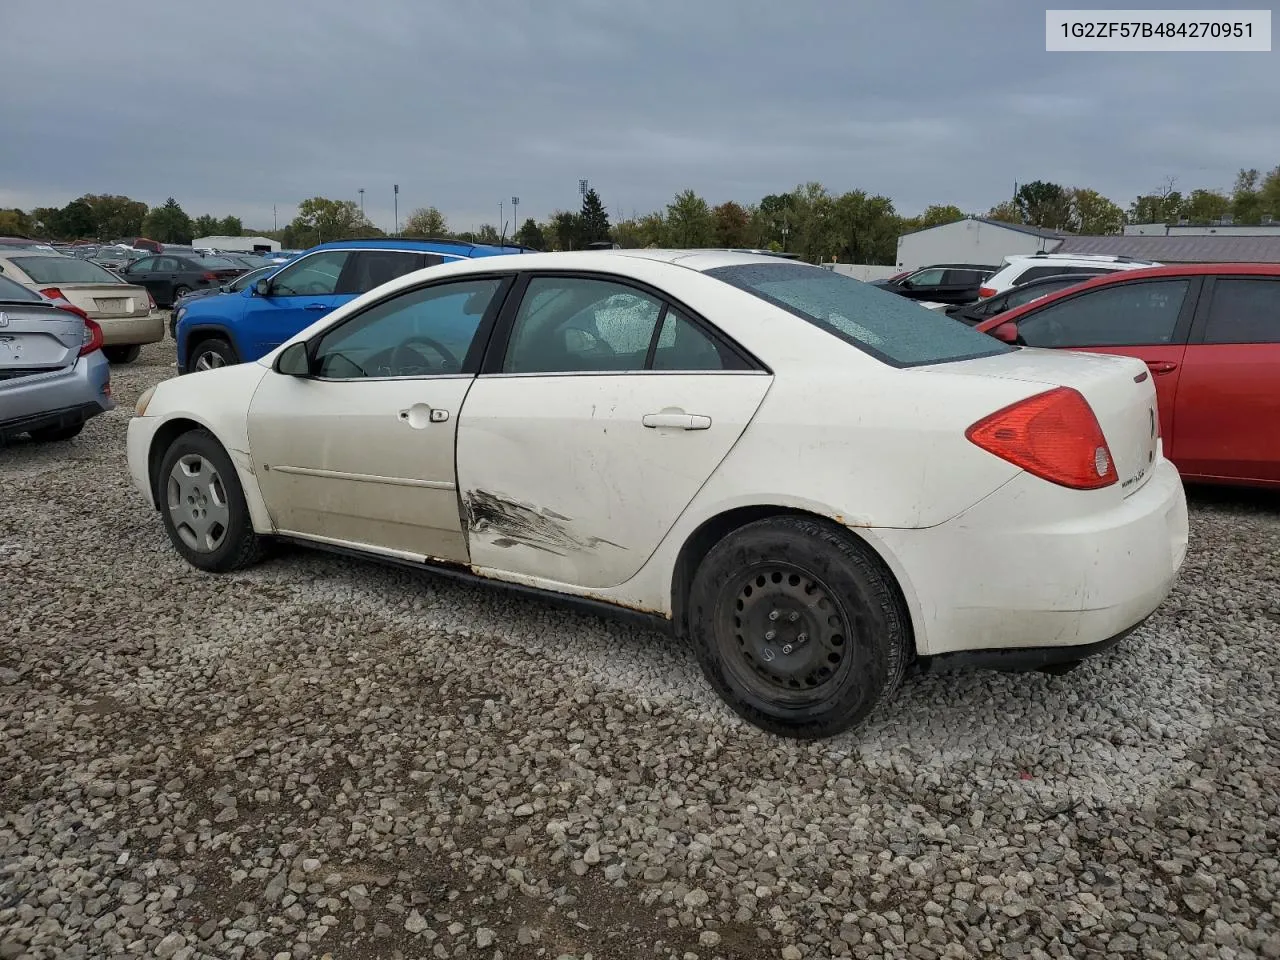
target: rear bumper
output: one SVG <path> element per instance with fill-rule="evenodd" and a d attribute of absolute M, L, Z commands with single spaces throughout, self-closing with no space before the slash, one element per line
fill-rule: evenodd
<path fill-rule="evenodd" d="M 72 368 L 35 377 L 0 382 L 0 436 L 6 437 L 49 426 L 70 426 L 115 408 L 109 394 L 110 366 L 101 351 L 95 351 L 86 357 L 80 357 Z"/>
<path fill-rule="evenodd" d="M 104 345 L 110 346 L 121 345 L 143 345 L 161 341 L 165 335 L 164 313 L 154 311 L 145 316 L 137 317 L 114 317 L 94 318 L 102 329 Z"/>
<path fill-rule="evenodd" d="M 969 662 L 1026 669 L 1073 661 L 1117 640 L 1148 617 L 1170 591 L 1188 547 L 1188 517 L 1181 481 L 1174 465 L 1161 457 L 1144 487 L 1127 498 L 1117 499 L 1118 491 L 1078 492 L 1055 487 L 1024 473 L 953 520 L 929 529 L 877 529 L 870 532 L 902 582 L 913 614 L 918 655 L 927 658 L 964 652 Z"/>

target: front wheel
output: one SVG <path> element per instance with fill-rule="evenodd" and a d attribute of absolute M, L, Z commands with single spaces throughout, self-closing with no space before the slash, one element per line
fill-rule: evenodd
<path fill-rule="evenodd" d="M 238 359 L 232 346 L 228 341 L 219 337 L 212 337 L 200 341 L 191 349 L 188 367 L 190 371 L 211 370 L 238 363 Z"/>
<path fill-rule="evenodd" d="M 178 552 L 192 565 L 209 572 L 226 572 L 253 565 L 263 556 L 262 543 L 253 529 L 245 498 L 234 466 L 223 448 L 211 433 L 202 429 L 187 432 L 178 437 L 165 452 L 157 479 L 157 498 L 167 533 Z"/>
<path fill-rule="evenodd" d="M 781 736 L 809 739 L 831 736 L 859 724 L 898 688 L 910 655 L 911 633 L 907 611 L 890 573 L 866 546 L 835 524 L 803 517 L 780 517 L 758 521 L 732 532 L 710 550 L 695 574 L 688 607 L 690 634 L 705 677 L 729 706 L 750 723 Z"/>

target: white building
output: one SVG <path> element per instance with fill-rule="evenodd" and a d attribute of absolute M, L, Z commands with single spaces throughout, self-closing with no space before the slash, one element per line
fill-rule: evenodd
<path fill-rule="evenodd" d="M 897 269 L 912 270 L 933 264 L 960 263 L 999 265 L 1006 255 L 1053 252 L 1067 235 L 1057 231 L 981 218 L 966 219 L 909 233 L 899 237 L 897 251 Z"/>
<path fill-rule="evenodd" d="M 193 239 L 191 246 L 198 248 L 212 248 L 229 252 L 255 253 L 278 252 L 281 248 L 280 242 L 266 237 L 242 236 L 237 237 L 221 236 L 210 236 Z"/>

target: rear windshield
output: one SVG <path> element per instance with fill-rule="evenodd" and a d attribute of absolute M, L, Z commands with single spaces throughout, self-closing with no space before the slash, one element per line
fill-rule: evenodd
<path fill-rule="evenodd" d="M 124 282 L 100 266 L 89 261 L 71 257 L 57 256 L 24 256 L 11 258 L 11 262 L 28 275 L 35 283 L 109 283 L 116 284 Z"/>
<path fill-rule="evenodd" d="M 44 300 L 41 296 L 28 288 L 8 278 L 0 276 L 0 302 L 18 302 L 39 301 Z"/>
<path fill-rule="evenodd" d="M 754 263 L 711 269 L 707 274 L 754 295 L 801 318 L 889 364 L 900 367 L 942 363 L 1006 353 L 1015 349 L 941 313 L 932 311 L 898 295 L 842 275 L 813 266 L 791 263 Z"/>
<path fill-rule="evenodd" d="M 238 269 L 242 269 L 244 265 L 235 261 L 223 257 L 210 255 L 196 258 L 201 266 L 221 269 L 225 268 Z"/>

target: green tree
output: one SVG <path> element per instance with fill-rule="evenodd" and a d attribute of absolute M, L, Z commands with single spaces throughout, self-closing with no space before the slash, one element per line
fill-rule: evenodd
<path fill-rule="evenodd" d="M 949 204 L 934 204 L 927 207 L 919 217 L 913 219 L 917 220 L 919 225 L 916 229 L 925 229 L 931 227 L 938 226 L 966 219 L 966 215 L 957 206 Z"/>
<path fill-rule="evenodd" d="M 1204 225 L 1216 222 L 1230 213 L 1231 207 L 1231 199 L 1220 191 L 1204 189 L 1193 189 L 1188 197 L 1180 214 L 1193 224 Z"/>
<path fill-rule="evenodd" d="M 0 235 L 16 235 L 25 236 L 30 234 L 34 228 L 31 217 L 19 208 L 10 208 L 8 209 L 0 209 Z"/>
<path fill-rule="evenodd" d="M 58 208 L 44 207 L 38 207 L 32 209 L 29 215 L 33 234 L 40 237 L 53 238 L 57 219 L 59 212 Z"/>
<path fill-rule="evenodd" d="M 539 250 L 546 250 L 546 238 L 542 229 L 533 218 L 528 218 L 521 226 L 513 238 L 516 243 Z"/>
<path fill-rule="evenodd" d="M 553 214 L 547 230 L 547 234 L 556 250 L 565 251 L 576 249 L 580 247 L 580 224 L 578 215 L 567 211 L 558 211 Z"/>
<path fill-rule="evenodd" d="M 752 232 L 755 246 L 783 250 L 793 229 L 795 197 L 793 193 L 765 195 L 756 208 L 752 220 Z"/>
<path fill-rule="evenodd" d="M 1069 192 L 1057 183 L 1036 180 L 1022 185 L 1015 195 L 1014 200 L 1024 223 L 1048 229 L 1063 230 L 1071 229 L 1071 197 Z"/>
<path fill-rule="evenodd" d="M 666 223 L 670 245 L 679 248 L 703 248 L 711 246 L 715 239 L 715 224 L 709 205 L 691 189 L 679 192 L 666 209 Z"/>
<path fill-rule="evenodd" d="M 95 235 L 101 239 L 108 240 L 139 235 L 142 231 L 142 223 L 148 212 L 147 204 L 119 195 L 96 195 L 88 194 L 80 198 L 91 208 L 95 224 Z"/>
<path fill-rule="evenodd" d="M 1015 201 L 1009 200 L 996 205 L 987 212 L 986 219 L 1017 224 L 1023 223 L 1022 215 Z"/>
<path fill-rule="evenodd" d="M 444 216 L 435 206 L 415 209 L 405 221 L 402 227 L 402 232 L 405 236 L 445 238 L 449 236 L 449 229 Z"/>
<path fill-rule="evenodd" d="M 235 216 L 229 215 L 222 220 L 219 226 L 219 234 L 224 236 L 237 237 L 243 234 L 243 226 L 241 220 Z"/>
<path fill-rule="evenodd" d="M 203 214 L 195 219 L 192 224 L 193 237 L 206 237 L 219 235 L 220 225 L 220 221 L 212 216 L 207 214 Z"/>
<path fill-rule="evenodd" d="M 594 188 L 588 190 L 584 196 L 579 217 L 579 239 L 582 244 L 610 240 L 610 223 L 608 215 Z"/>
<path fill-rule="evenodd" d="M 75 199 L 55 213 L 52 224 L 52 234 L 58 238 L 70 240 L 96 237 L 96 223 L 92 208 L 82 199 Z"/>
<path fill-rule="evenodd" d="M 1072 228 L 1080 233 L 1088 235 L 1105 235 L 1122 233 L 1126 218 L 1124 210 L 1112 201 L 1093 189 L 1077 187 L 1070 191 L 1071 212 L 1070 217 Z"/>
<path fill-rule="evenodd" d="M 300 202 L 297 215 L 291 223 L 295 244 L 308 245 L 330 241 L 372 235 L 376 230 L 364 216 L 355 202 L 350 200 L 336 200 L 320 197 L 313 197 Z"/>
<path fill-rule="evenodd" d="M 897 240 L 902 231 L 902 221 L 897 217 L 891 199 L 881 195 L 867 195 L 864 191 L 856 190 L 843 194 L 834 201 L 831 217 L 834 248 L 829 252 L 845 262 L 865 264 L 896 264 Z"/>
<path fill-rule="evenodd" d="M 1263 199 L 1259 184 L 1260 176 L 1258 169 L 1240 169 L 1232 192 L 1231 205 L 1231 214 L 1236 224 L 1260 224 L 1263 211 Z"/>
<path fill-rule="evenodd" d="M 715 207 L 711 212 L 714 220 L 715 244 L 722 247 L 747 247 L 751 245 L 750 228 L 750 214 L 744 207 L 733 201 L 728 201 Z"/>
<path fill-rule="evenodd" d="M 152 208 L 142 223 L 142 233 L 147 237 L 163 243 L 180 244 L 189 244 L 194 237 L 191 220 L 174 198 L 170 197 L 161 207 Z"/>
<path fill-rule="evenodd" d="M 1261 213 L 1271 216 L 1275 219 L 1280 219 L 1280 166 L 1277 166 L 1266 175 L 1259 189 L 1261 204 Z"/>
<path fill-rule="evenodd" d="M 476 239 L 474 242 L 488 244 L 497 244 L 500 240 L 500 234 L 497 228 L 491 224 L 486 223 L 481 225 L 475 233 Z"/>

